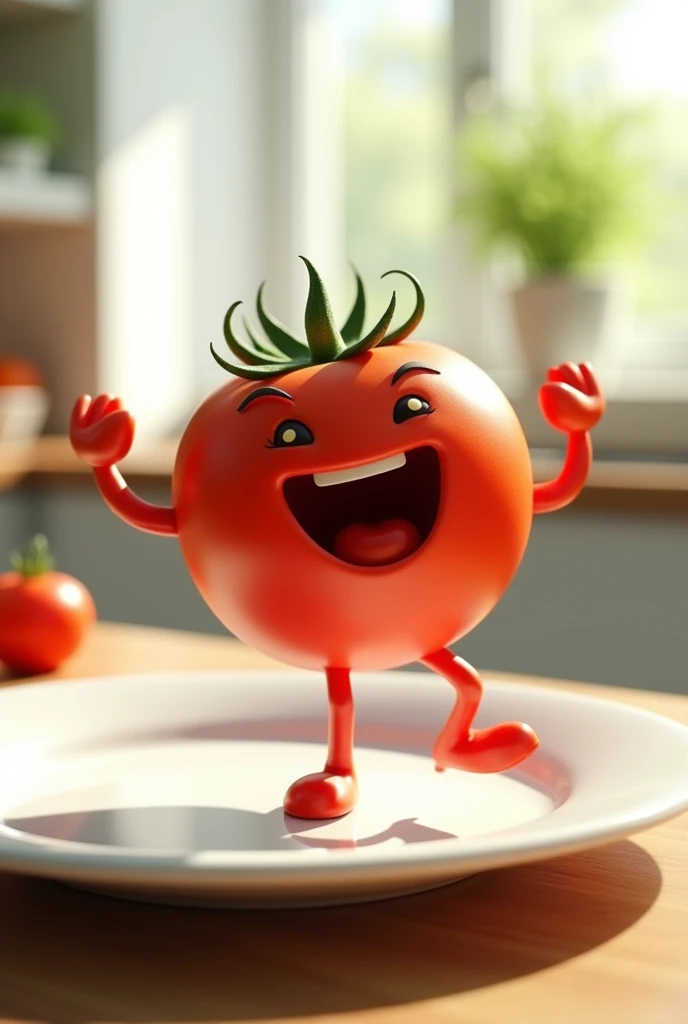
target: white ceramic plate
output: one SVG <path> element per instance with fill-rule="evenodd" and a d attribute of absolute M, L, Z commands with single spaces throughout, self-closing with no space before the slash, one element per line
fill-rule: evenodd
<path fill-rule="evenodd" d="M 361 803 L 354 813 L 337 821 L 309 822 L 285 816 L 281 804 L 286 787 L 299 776 L 322 768 L 325 748 L 325 686 L 318 675 L 238 672 L 121 677 L 21 686 L 0 692 L 0 867 L 53 877 L 80 886 L 145 900 L 233 905 L 296 905 L 361 901 L 430 888 L 476 872 L 594 846 L 660 822 L 688 806 L 688 730 L 677 723 L 615 703 L 511 683 L 492 683 L 486 690 L 478 725 L 519 718 L 533 725 L 541 738 L 541 749 L 517 771 L 497 776 L 435 771 L 429 750 L 452 705 L 453 692 L 446 682 L 428 673 L 361 674 L 354 679 Z"/>

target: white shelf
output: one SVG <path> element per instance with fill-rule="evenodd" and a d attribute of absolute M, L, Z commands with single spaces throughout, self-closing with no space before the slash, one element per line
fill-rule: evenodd
<path fill-rule="evenodd" d="M 14 20 L 38 16 L 49 13 L 71 13 L 77 11 L 82 5 L 82 0 L 0 0 L 0 20 Z"/>
<path fill-rule="evenodd" d="M 74 175 L 52 173 L 34 176 L 22 175 L 0 168 L 0 227 L 4 224 L 73 224 L 85 221 L 91 215 L 91 204 L 89 188 L 84 178 Z"/>

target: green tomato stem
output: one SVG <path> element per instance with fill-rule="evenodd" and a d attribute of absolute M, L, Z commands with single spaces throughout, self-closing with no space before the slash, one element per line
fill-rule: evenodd
<path fill-rule="evenodd" d="M 16 551 L 11 554 L 10 561 L 13 568 L 24 578 L 32 578 L 52 571 L 56 565 L 50 550 L 47 538 L 39 533 L 30 540 L 24 553 Z"/>

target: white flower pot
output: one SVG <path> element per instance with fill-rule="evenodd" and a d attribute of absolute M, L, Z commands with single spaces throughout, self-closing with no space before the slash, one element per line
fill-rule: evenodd
<path fill-rule="evenodd" d="M 510 293 L 517 337 L 527 368 L 539 380 L 549 367 L 568 361 L 597 363 L 613 339 L 621 306 L 621 291 L 611 280 L 592 280 L 561 276 L 552 276 L 532 280 Z"/>
<path fill-rule="evenodd" d="M 48 168 L 51 156 L 51 146 L 47 141 L 39 137 L 30 137 L 0 137 L 0 166 L 16 173 L 33 175 L 44 173 Z"/>

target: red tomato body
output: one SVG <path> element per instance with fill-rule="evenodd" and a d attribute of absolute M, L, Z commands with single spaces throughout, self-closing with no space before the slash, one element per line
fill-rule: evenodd
<path fill-rule="evenodd" d="M 515 573 L 527 544 L 533 513 L 533 479 L 527 443 L 515 413 L 497 385 L 475 365 L 455 352 L 429 343 L 407 341 L 336 362 L 307 367 L 270 379 L 270 386 L 286 391 L 294 399 L 260 398 L 238 411 L 238 406 L 260 383 L 236 379 L 210 396 L 193 417 L 182 439 L 174 471 L 173 496 L 181 546 L 191 575 L 210 608 L 233 634 L 277 659 L 304 668 L 347 667 L 359 670 L 385 669 L 417 660 L 464 636 L 495 606 Z M 318 486 L 318 475 L 359 468 L 387 459 L 404 465 L 362 479 Z M 313 442 L 293 447 L 268 447 L 278 426 L 288 420 L 297 420 L 309 429 Z M 395 423 L 395 404 L 409 396 L 429 405 L 431 412 Z M 394 550 L 396 544 L 401 556 L 384 564 L 355 564 L 358 553 Z M 393 384 L 394 371 L 410 361 L 423 362 L 439 373 L 412 371 Z"/>
<path fill-rule="evenodd" d="M 91 596 L 82 584 L 70 576 L 57 572 L 48 572 L 27 578 L 14 571 L 0 576 L 0 660 L 18 672 L 36 674 L 53 671 L 79 647 L 86 632 L 96 619 L 96 610 Z"/>

